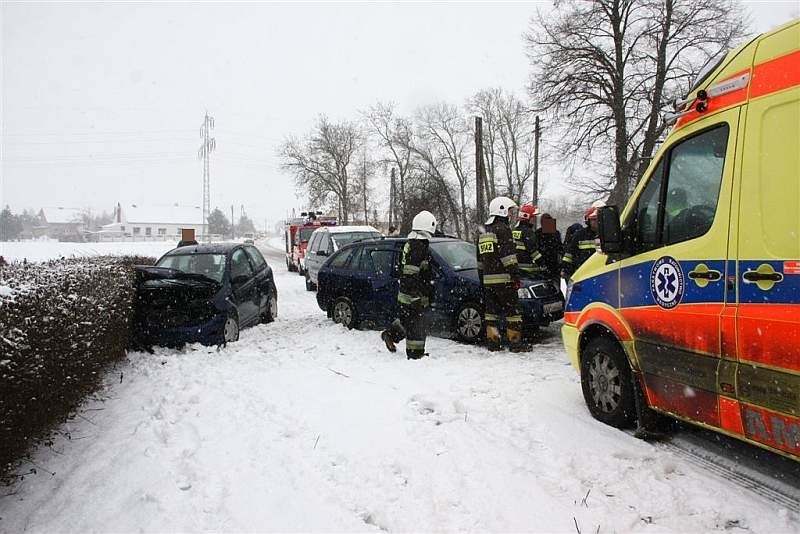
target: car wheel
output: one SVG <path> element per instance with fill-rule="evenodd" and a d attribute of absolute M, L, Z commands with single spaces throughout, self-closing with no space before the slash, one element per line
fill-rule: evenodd
<path fill-rule="evenodd" d="M 230 312 L 226 318 L 223 328 L 223 343 L 234 342 L 239 339 L 239 323 L 238 318 L 234 312 Z"/>
<path fill-rule="evenodd" d="M 478 341 L 481 338 L 484 326 L 482 314 L 478 306 L 473 303 L 468 302 L 461 305 L 455 315 L 456 336 L 458 340 L 469 343 Z"/>
<path fill-rule="evenodd" d="M 351 301 L 344 297 L 340 297 L 333 303 L 333 312 L 332 314 L 334 322 L 339 323 L 350 329 L 354 328 L 357 323 L 357 318 L 355 309 Z"/>
<path fill-rule="evenodd" d="M 631 370 L 626 356 L 618 344 L 606 337 L 597 337 L 588 343 L 581 356 L 581 381 L 584 398 L 591 415 L 603 423 L 619 428 L 625 428 L 631 425 L 635 417 L 635 404 Z"/>
<path fill-rule="evenodd" d="M 306 270 L 305 277 L 305 286 L 307 291 L 312 291 L 316 290 L 316 286 L 312 281 L 311 283 L 310 277 L 307 271 Z"/>
<path fill-rule="evenodd" d="M 263 322 L 268 323 L 273 322 L 277 318 L 278 314 L 278 305 L 276 296 L 275 291 L 272 291 L 268 300 L 267 307 L 263 315 Z"/>

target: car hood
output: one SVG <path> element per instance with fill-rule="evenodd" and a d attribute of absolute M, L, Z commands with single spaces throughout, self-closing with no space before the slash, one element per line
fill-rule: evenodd
<path fill-rule="evenodd" d="M 480 280 L 479 278 L 478 271 L 475 267 L 470 269 L 462 269 L 455 271 L 456 276 L 462 281 L 466 281 L 471 282 L 476 284 L 480 284 Z"/>

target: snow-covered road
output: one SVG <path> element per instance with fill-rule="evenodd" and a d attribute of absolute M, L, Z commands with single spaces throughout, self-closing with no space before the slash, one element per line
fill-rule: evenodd
<path fill-rule="evenodd" d="M 533 351 L 526 354 L 496 353 L 438 338 L 428 339 L 429 357 L 416 362 L 386 351 L 376 331 L 349 331 L 327 319 L 297 274 L 288 273 L 279 261 L 271 260 L 277 278 L 280 314 L 277 322 L 242 331 L 241 341 L 219 351 L 201 346 L 133 354 L 107 377 L 107 388 L 61 431 L 52 448 L 41 448 L 34 456 L 38 474 L 25 477 L 11 495 L 0 498 L 0 532 L 345 531 L 423 531 L 652 532 L 745 529 L 753 532 L 800 531 L 800 518 L 780 506 L 703 471 L 670 452 L 594 421 L 584 407 L 577 375 L 567 363 L 556 326 L 550 327 Z"/>

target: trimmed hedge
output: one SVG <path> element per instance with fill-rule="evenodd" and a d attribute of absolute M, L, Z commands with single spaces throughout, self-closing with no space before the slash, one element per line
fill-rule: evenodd
<path fill-rule="evenodd" d="M 154 258 L 132 257 L 97 257 L 56 260 L 44 263 L 14 263 L 0 268 L 0 479 L 8 479 L 14 468 L 35 444 L 47 439 L 53 428 L 68 419 L 86 396 L 97 390 L 105 366 L 123 357 L 128 341 L 135 292 L 133 264 L 153 264 Z"/>

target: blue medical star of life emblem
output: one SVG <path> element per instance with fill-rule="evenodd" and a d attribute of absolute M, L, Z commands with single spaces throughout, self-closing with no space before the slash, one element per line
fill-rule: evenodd
<path fill-rule="evenodd" d="M 672 257 L 666 256 L 657 260 L 653 265 L 650 275 L 650 289 L 654 299 L 659 306 L 666 309 L 672 309 L 680 303 L 684 294 L 685 288 L 685 281 L 683 273 L 679 263 Z"/>

